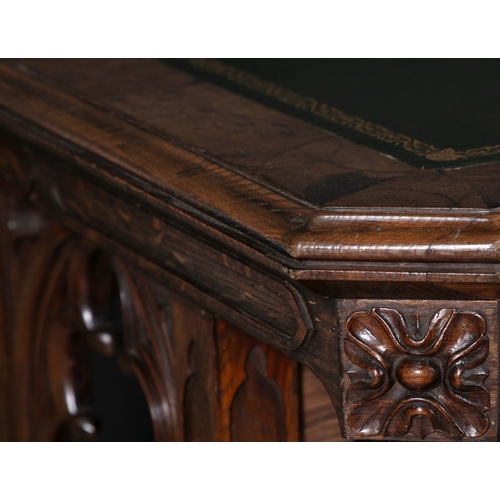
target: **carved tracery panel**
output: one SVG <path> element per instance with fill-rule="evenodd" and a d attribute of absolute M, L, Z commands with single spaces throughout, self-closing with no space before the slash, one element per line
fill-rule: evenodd
<path fill-rule="evenodd" d="M 134 253 L 127 244 L 115 244 L 104 229 L 105 236 L 67 216 L 66 204 L 74 198 L 62 199 L 52 166 L 59 161 L 12 143 L 0 144 L 0 219 L 2 239 L 0 269 L 3 289 L 0 298 L 0 364 L 0 437 L 16 440 L 98 440 L 100 431 L 93 393 L 96 386 L 90 361 L 96 354 L 117 359 L 120 370 L 138 379 L 146 399 L 157 440 L 297 440 L 299 436 L 297 375 L 296 364 L 285 355 L 219 318 L 220 310 L 255 331 L 254 321 L 196 289 L 189 283 Z M 298 345 L 311 330 L 312 324 L 300 295 L 294 288 L 259 274 L 251 275 L 248 267 L 235 261 L 234 268 L 241 271 L 253 291 L 255 278 L 285 291 L 274 295 L 287 310 L 289 305 L 294 313 L 286 317 L 297 334 L 292 338 L 280 336 L 280 346 Z M 99 199 L 106 209 L 101 211 L 93 196 L 84 199 L 95 202 L 88 205 L 75 201 L 73 208 L 96 217 L 118 202 L 100 190 Z M 69 175 L 61 184 L 76 183 L 79 191 L 86 185 L 81 179 Z M 225 272 L 232 267 L 216 252 L 212 252 L 209 259 L 219 259 Z M 139 227 L 144 222 L 144 213 L 137 211 L 133 214 Z M 162 243 L 161 250 L 173 252 L 170 242 Z M 119 201 L 124 210 L 131 210 L 125 201 Z M 183 246 L 186 237 L 177 231 Z"/>
<path fill-rule="evenodd" d="M 12 379 L 16 420 L 16 440 L 94 439 L 98 427 L 92 406 L 90 391 L 89 353 L 92 348 L 107 356 L 116 356 L 122 371 L 138 378 L 147 400 L 157 440 L 182 440 L 178 424 L 176 399 L 172 371 L 171 349 L 163 325 L 163 313 L 155 308 L 147 282 L 140 271 L 131 269 L 118 258 L 111 258 L 104 252 L 86 244 L 83 240 L 52 224 L 47 224 L 30 250 L 13 314 L 13 347 L 14 371 Z M 113 300 L 119 296 L 118 306 L 113 306 Z"/>

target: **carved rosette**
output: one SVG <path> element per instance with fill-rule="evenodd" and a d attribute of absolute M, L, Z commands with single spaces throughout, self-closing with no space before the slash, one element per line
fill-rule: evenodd
<path fill-rule="evenodd" d="M 343 335 L 343 392 L 345 425 L 347 437 L 361 439 L 494 439 L 496 425 L 493 408 L 496 404 L 497 371 L 496 336 L 496 314 L 490 306 L 488 313 L 495 325 L 488 325 L 487 314 L 456 307 L 441 307 L 431 313 L 429 301 L 406 313 L 393 307 L 379 307 L 348 312 Z"/>

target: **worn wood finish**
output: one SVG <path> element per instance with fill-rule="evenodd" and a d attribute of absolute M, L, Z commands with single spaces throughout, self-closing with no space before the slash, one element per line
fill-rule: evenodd
<path fill-rule="evenodd" d="M 0 437 L 9 440 L 92 439 L 98 429 L 89 395 L 88 353 L 93 349 L 117 359 L 122 370 L 137 377 L 148 402 L 156 440 L 296 440 L 300 437 L 297 362 L 305 365 L 324 386 L 336 412 L 342 434 L 349 439 L 497 440 L 498 408 L 498 301 L 500 297 L 499 214 L 496 203 L 497 164 L 424 172 L 153 61 L 13 61 L 0 63 L 1 302 L 0 307 Z"/>
<path fill-rule="evenodd" d="M 1 80 L 4 111 L 1 118 L 13 127 L 27 120 L 37 123 L 58 139 L 61 148 L 74 151 L 75 146 L 96 152 L 101 150 L 107 160 L 122 167 L 121 176 L 125 175 L 136 184 L 144 179 L 154 186 L 161 186 L 166 194 L 174 191 L 190 205 L 201 203 L 213 213 L 218 211 L 228 217 L 245 232 L 251 229 L 274 243 L 294 257 L 321 260 L 338 259 L 359 260 L 359 247 L 367 254 L 360 260 L 441 261 L 494 261 L 496 253 L 496 241 L 491 231 L 477 233 L 474 227 L 463 230 L 461 213 L 454 231 L 450 231 L 450 242 L 441 242 L 442 231 L 437 227 L 435 233 L 429 231 L 426 217 L 413 219 L 408 236 L 401 242 L 401 232 L 388 232 L 386 241 L 394 241 L 395 250 L 391 252 L 391 245 L 380 245 L 381 235 L 376 231 L 364 231 L 360 242 L 352 242 L 353 234 L 342 230 L 345 225 L 334 223 L 325 231 L 316 231 L 316 225 L 305 230 L 301 227 L 313 213 L 311 209 L 315 206 L 296 196 L 277 190 L 272 182 L 261 181 L 216 160 L 206 160 L 177 145 L 175 140 L 167 141 L 154 130 L 145 130 L 126 117 L 119 118 L 44 83 L 30 78 L 4 65 L 1 69 Z M 412 190 L 408 180 L 402 182 L 401 187 L 389 185 L 387 189 L 394 199 L 394 193 L 400 193 L 407 200 L 406 189 L 412 193 L 414 201 L 409 204 L 398 202 L 386 203 L 377 191 L 372 197 L 368 189 L 360 192 L 373 200 L 359 203 L 352 201 L 339 202 L 341 206 L 390 206 L 446 208 L 478 208 L 477 216 L 483 215 L 495 228 L 496 220 L 495 210 L 488 210 L 483 202 L 463 202 L 461 195 L 454 201 L 436 185 L 436 172 L 417 172 L 412 168 L 410 174 L 417 188 Z M 428 199 L 419 192 L 419 187 L 424 180 L 444 198 L 444 204 L 432 198 Z M 461 190 L 447 179 L 443 185 L 454 193 Z M 349 218 L 356 224 L 356 217 L 363 223 L 366 214 L 357 214 Z M 239 202 L 243 193 L 252 194 L 245 204 Z M 16 103 L 15 116 L 7 111 Z M 294 120 L 290 118 L 289 127 L 294 130 Z M 43 143 L 47 139 L 38 135 L 37 140 Z M 24 134 L 33 133 L 24 126 Z M 395 214 L 389 211 L 385 216 L 389 218 Z M 459 186 L 466 184 L 460 176 Z M 229 93 L 222 92 L 221 100 Z M 317 148 L 315 154 L 322 155 Z"/>
<path fill-rule="evenodd" d="M 311 203 L 323 203 L 345 193 L 352 185 L 363 186 L 413 171 L 409 166 L 274 110 L 156 61 L 138 60 L 83 60 L 79 61 L 47 60 L 43 61 L 25 60 L 14 64 L 19 70 L 85 101 L 113 113 L 121 119 L 155 133 L 178 141 L 198 155 L 216 161 L 225 167 L 279 190 L 289 196 L 298 192 Z"/>

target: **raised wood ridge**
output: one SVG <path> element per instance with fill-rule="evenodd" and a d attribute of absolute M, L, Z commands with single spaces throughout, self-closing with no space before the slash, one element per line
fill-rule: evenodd
<path fill-rule="evenodd" d="M 120 190 L 132 200 L 149 205 L 146 209 L 176 217 L 192 226 L 194 230 L 281 274 L 300 279 L 331 279 L 321 271 L 329 268 L 329 261 L 342 263 L 352 261 L 370 263 L 373 272 L 384 274 L 388 262 L 433 264 L 438 263 L 495 263 L 499 260 L 498 237 L 498 211 L 485 209 L 437 209 L 419 210 L 399 208 L 377 209 L 351 209 L 347 207 L 318 207 L 257 178 L 251 178 L 237 169 L 190 150 L 175 140 L 130 123 L 24 73 L 7 64 L 0 64 L 0 121 L 7 129 L 62 158 L 61 167 L 91 178 L 100 184 Z M 433 272 L 430 266 L 417 272 Z"/>
<path fill-rule="evenodd" d="M 449 208 L 410 209 L 406 208 L 379 209 L 369 208 L 364 209 L 332 208 L 315 211 L 306 230 L 299 230 L 289 241 L 289 252 L 295 257 L 301 259 L 373 261 L 438 262 L 498 262 L 500 255 L 498 232 L 500 225 L 500 210 Z"/>

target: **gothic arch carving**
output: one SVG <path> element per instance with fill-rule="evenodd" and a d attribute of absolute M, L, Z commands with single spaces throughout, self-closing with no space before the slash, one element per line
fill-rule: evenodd
<path fill-rule="evenodd" d="M 182 434 L 178 422 L 175 387 L 172 381 L 172 348 L 162 320 L 162 311 L 156 307 L 146 280 L 140 271 L 132 270 L 122 261 L 86 244 L 58 227 L 51 226 L 44 230 L 32 248 L 30 261 L 24 272 L 14 323 L 15 388 L 18 414 L 31 417 L 18 419 L 17 437 L 22 440 L 54 440 L 62 435 L 74 439 L 92 439 L 97 431 L 89 393 L 90 376 L 87 365 L 88 351 L 93 348 L 108 356 L 116 356 L 122 369 L 138 378 L 148 402 L 156 440 L 181 440 Z M 31 419 L 38 419 L 36 427 L 32 423 Z"/>

